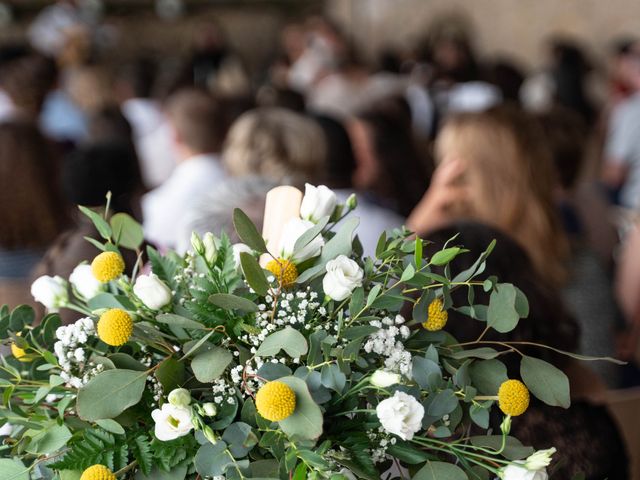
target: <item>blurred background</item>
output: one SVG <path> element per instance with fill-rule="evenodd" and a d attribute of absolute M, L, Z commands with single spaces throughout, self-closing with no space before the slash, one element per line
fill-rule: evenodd
<path fill-rule="evenodd" d="M 232 232 L 231 212 L 239 206 L 260 226 L 266 192 L 277 185 L 326 184 L 344 201 L 353 192 L 358 194 L 359 237 L 365 254 L 373 256 L 380 231 L 406 226 L 440 246 L 457 231 L 459 242 L 477 253 L 496 237 L 498 244 L 485 272 L 520 286 L 530 300 L 531 315 L 508 339 L 541 343 L 580 354 L 617 357 L 627 363 L 590 362 L 584 365 L 551 353 L 549 358 L 571 378 L 574 404 L 567 412 L 552 411 L 540 405 L 519 424 L 518 437 L 538 448 L 559 447 L 555 478 L 640 479 L 640 370 L 640 92 L 640 3 L 634 0 L 473 0 L 59 0 L 0 0 L 0 304 L 47 303 L 32 297 L 31 282 L 42 275 L 67 279 L 77 295 L 91 295 L 78 267 L 99 252 L 86 238 L 99 235 L 76 207 L 83 204 L 102 214 L 107 192 L 111 192 L 110 212 L 126 213 L 143 223 L 146 242 L 162 250 L 189 251 L 191 232 Z M 457 338 L 477 338 L 474 328 L 456 333 Z M 77 320 L 75 312 L 61 311 L 65 323 Z"/>

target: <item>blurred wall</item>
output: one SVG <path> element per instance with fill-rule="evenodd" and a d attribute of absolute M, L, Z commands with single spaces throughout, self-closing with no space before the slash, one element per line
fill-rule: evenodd
<path fill-rule="evenodd" d="M 602 57 L 610 46 L 612 39 L 624 34 L 640 34 L 640 0 L 327 0 L 327 10 L 333 18 L 346 28 L 352 31 L 353 38 L 366 54 L 370 55 L 385 45 L 403 46 L 423 35 L 432 20 L 442 13 L 454 11 L 465 12 L 474 27 L 479 52 L 502 53 L 512 56 L 528 67 L 538 66 L 544 57 L 543 39 L 554 33 L 570 34 L 585 42 L 597 56 Z"/>

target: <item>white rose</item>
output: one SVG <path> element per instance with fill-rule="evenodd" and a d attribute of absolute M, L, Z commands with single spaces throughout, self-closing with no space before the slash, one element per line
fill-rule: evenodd
<path fill-rule="evenodd" d="M 93 275 L 91 265 L 83 263 L 75 267 L 68 279 L 75 289 L 84 299 L 88 300 L 94 297 L 99 293 L 104 290 L 104 284 L 97 280 Z"/>
<path fill-rule="evenodd" d="M 411 440 L 416 432 L 422 428 L 422 420 L 424 416 L 424 407 L 413 396 L 397 390 L 393 396 L 380 402 L 376 408 L 376 414 L 384 430 L 389 433 L 394 434 L 405 440 Z"/>
<path fill-rule="evenodd" d="M 370 378 L 370 384 L 383 388 L 389 387 L 390 386 L 401 382 L 401 377 L 399 374 L 388 372 L 384 370 L 376 370 Z"/>
<path fill-rule="evenodd" d="M 303 235 L 308 230 L 314 227 L 313 223 L 307 220 L 303 220 L 299 218 L 292 218 L 284 226 L 281 238 L 281 247 L 279 253 L 282 258 L 289 258 L 295 263 L 300 263 L 308 259 L 319 256 L 324 245 L 324 240 L 321 235 L 317 236 L 302 249 L 294 254 L 294 246 L 299 237 Z"/>
<path fill-rule="evenodd" d="M 241 261 L 240 257 L 241 253 L 246 253 L 253 254 L 253 250 L 245 244 L 241 243 L 237 243 L 232 246 L 233 254 L 234 261 L 237 272 L 240 272 L 241 268 Z"/>
<path fill-rule="evenodd" d="M 326 263 L 326 273 L 323 279 L 323 289 L 326 295 L 337 301 L 341 301 L 345 299 L 352 293 L 354 289 L 362 285 L 363 271 L 356 262 L 343 255 L 341 255 Z"/>
<path fill-rule="evenodd" d="M 31 287 L 31 294 L 36 301 L 43 304 L 50 312 L 57 312 L 60 307 L 65 306 L 68 300 L 67 284 L 65 280 L 59 276 L 52 277 L 44 275 L 34 281 Z"/>
<path fill-rule="evenodd" d="M 300 216 L 304 219 L 315 223 L 325 216 L 331 216 L 335 209 L 337 201 L 335 193 L 324 185 L 316 187 L 307 183 L 305 186 L 305 194 L 302 201 L 300 209 Z"/>
<path fill-rule="evenodd" d="M 523 462 L 516 462 L 509 465 L 500 472 L 500 478 L 504 480 L 548 480 L 548 475 L 545 468 L 538 470 L 530 470 L 524 467 Z"/>
<path fill-rule="evenodd" d="M 175 406 L 165 402 L 161 408 L 153 410 L 151 415 L 155 423 L 155 436 L 162 441 L 169 441 L 188 434 L 193 427 L 191 419 L 192 415 L 191 408 Z"/>
<path fill-rule="evenodd" d="M 134 294 L 149 308 L 153 310 L 158 310 L 171 302 L 172 294 L 168 286 L 159 279 L 155 274 L 151 273 L 150 275 L 141 275 L 137 278 L 133 288 Z"/>

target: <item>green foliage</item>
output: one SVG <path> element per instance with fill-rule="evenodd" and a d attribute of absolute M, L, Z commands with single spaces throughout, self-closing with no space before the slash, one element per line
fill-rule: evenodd
<path fill-rule="evenodd" d="M 71 440 L 68 444 L 69 449 L 61 459 L 49 465 L 50 468 L 58 470 L 77 470 L 81 471 L 95 464 L 102 464 L 115 471 L 125 467 L 129 462 L 130 453 L 129 452 L 130 445 L 126 437 L 118 435 L 114 435 L 101 429 L 87 429 L 80 432 L 77 437 Z"/>
<path fill-rule="evenodd" d="M 569 382 L 567 376 L 560 370 L 554 366 L 542 360 L 528 356 L 523 356 L 521 363 L 520 371 L 522 379 L 532 393 L 538 398 L 548 405 L 569 408 L 570 404 L 570 395 Z"/>
<path fill-rule="evenodd" d="M 90 421 L 113 418 L 122 413 L 125 409 L 134 405 L 141 399 L 145 386 L 147 373 L 133 370 L 118 369 L 105 371 L 97 375 L 84 386 L 78 393 L 77 406 L 78 414 L 82 419 Z"/>
<path fill-rule="evenodd" d="M 239 238 L 253 250 L 259 253 L 264 253 L 268 251 L 264 240 L 257 230 L 254 224 L 242 210 L 235 208 L 233 214 L 233 223 Z"/>
<path fill-rule="evenodd" d="M 271 357 L 277 355 L 282 349 L 292 358 L 299 358 L 307 353 L 308 347 L 305 337 L 298 331 L 290 327 L 286 327 L 270 335 L 265 339 L 257 350 L 256 355 L 266 357 Z"/>

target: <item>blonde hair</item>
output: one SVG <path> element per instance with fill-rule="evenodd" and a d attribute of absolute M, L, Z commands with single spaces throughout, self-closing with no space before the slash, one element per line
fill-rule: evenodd
<path fill-rule="evenodd" d="M 324 166 L 326 147 L 322 129 L 311 119 L 281 108 L 262 108 L 245 113 L 234 122 L 228 133 L 223 152 L 223 162 L 232 176 L 258 175 L 279 183 L 289 183 L 300 187 L 306 182 L 318 181 Z"/>
<path fill-rule="evenodd" d="M 468 200 L 459 214 L 494 226 L 509 234 L 524 247 L 539 272 L 546 279 L 559 285 L 566 279 L 565 260 L 568 251 L 568 245 L 560 224 L 553 198 L 553 190 L 556 183 L 550 152 L 546 146 L 543 135 L 536 123 L 524 113 L 510 107 L 499 107 L 480 113 L 467 113 L 452 117 L 444 126 L 436 141 L 436 153 L 439 162 L 458 158 L 465 166 L 464 181 Z"/>

